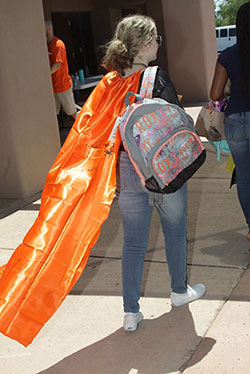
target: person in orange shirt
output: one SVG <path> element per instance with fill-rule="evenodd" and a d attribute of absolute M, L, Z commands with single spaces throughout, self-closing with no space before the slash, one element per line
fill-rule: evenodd
<path fill-rule="evenodd" d="M 65 45 L 62 40 L 54 36 L 53 29 L 53 25 L 51 21 L 45 21 L 46 35 L 48 47 L 50 66 L 54 94 L 56 106 L 56 111 L 58 116 L 60 109 L 60 107 L 63 106 L 64 111 L 74 119 L 76 118 L 77 112 L 74 100 L 72 89 L 72 80 L 69 74 L 66 51 Z"/>

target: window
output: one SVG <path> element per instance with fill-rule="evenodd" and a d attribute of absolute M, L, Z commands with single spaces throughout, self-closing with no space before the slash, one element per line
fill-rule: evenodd
<path fill-rule="evenodd" d="M 216 38 L 218 38 L 219 34 L 218 30 L 216 30 Z"/>
<path fill-rule="evenodd" d="M 227 37 L 227 29 L 221 29 L 220 32 L 220 37 Z"/>
<path fill-rule="evenodd" d="M 232 37 L 236 36 L 236 28 L 231 28 L 233 29 L 229 29 L 229 36 Z"/>

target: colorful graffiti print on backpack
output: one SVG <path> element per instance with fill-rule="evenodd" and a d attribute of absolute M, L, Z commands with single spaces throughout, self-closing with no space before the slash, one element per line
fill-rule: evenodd
<path fill-rule="evenodd" d="M 171 193 L 177 191 L 199 168 L 204 163 L 206 156 L 206 152 L 199 137 L 196 132 L 192 118 L 180 107 L 177 105 L 169 103 L 162 99 L 158 98 L 151 98 L 154 84 L 154 78 L 156 74 L 156 68 L 146 68 L 143 79 L 142 88 L 139 95 L 129 92 L 126 97 L 125 102 L 127 108 L 119 120 L 120 131 L 123 144 L 136 171 L 140 177 L 143 184 L 149 190 L 153 192 L 164 193 Z M 136 96 L 136 102 L 130 105 L 129 97 Z"/>

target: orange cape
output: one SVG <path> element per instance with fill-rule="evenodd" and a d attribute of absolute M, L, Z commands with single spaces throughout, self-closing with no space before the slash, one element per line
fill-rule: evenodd
<path fill-rule="evenodd" d="M 121 139 L 118 131 L 114 142 L 108 140 L 117 116 L 123 111 L 125 95 L 129 91 L 137 92 L 141 70 L 125 79 L 118 76 L 116 72 L 108 73 L 97 86 L 89 97 L 78 116 L 47 177 L 41 200 L 41 207 L 38 217 L 24 238 L 23 243 L 17 247 L 7 264 L 0 269 L 0 331 L 7 336 L 18 341 L 25 346 L 29 345 L 43 326 L 55 312 L 79 278 L 87 262 L 91 249 L 95 244 L 99 236 L 102 224 L 107 219 L 114 196 L 116 184 L 116 160 Z"/>

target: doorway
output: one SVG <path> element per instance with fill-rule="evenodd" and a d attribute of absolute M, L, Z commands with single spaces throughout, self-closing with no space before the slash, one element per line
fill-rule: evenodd
<path fill-rule="evenodd" d="M 53 26 L 55 35 L 63 41 L 66 46 L 69 69 L 70 74 L 72 75 L 82 68 L 86 77 L 97 74 L 97 64 L 94 46 L 91 22 L 91 12 L 54 12 L 52 15 Z"/>

